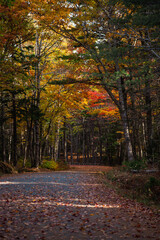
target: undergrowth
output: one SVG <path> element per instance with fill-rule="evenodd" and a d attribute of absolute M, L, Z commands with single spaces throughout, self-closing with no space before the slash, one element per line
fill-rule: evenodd
<path fill-rule="evenodd" d="M 23 167 L 22 163 L 21 166 L 18 167 L 18 171 L 19 173 L 24 172 L 39 172 L 47 170 L 54 171 L 58 171 L 67 170 L 69 169 L 69 165 L 65 162 L 61 160 L 55 161 L 53 160 L 43 159 L 42 163 L 40 164 L 39 168 L 32 168 L 31 165 L 27 164 L 27 161 L 25 167 Z"/>
<path fill-rule="evenodd" d="M 130 162 L 124 161 L 122 164 L 122 169 L 128 171 L 139 171 L 145 169 L 147 165 L 147 160 L 145 159 L 141 159 L 139 160 L 135 160 Z"/>
<path fill-rule="evenodd" d="M 142 172 L 137 173 L 133 173 L 126 171 L 125 171 L 121 168 L 122 169 L 117 168 L 106 173 L 106 178 L 111 181 L 109 181 L 113 188 L 114 187 L 118 192 L 118 193 L 122 195 L 146 204 L 149 205 L 156 206 L 154 207 L 160 208 L 160 178 L 159 173 L 149 173 L 149 174 Z"/>
<path fill-rule="evenodd" d="M 69 169 L 69 167 L 67 163 L 63 161 L 60 161 L 60 160 L 56 162 L 57 161 L 51 160 L 44 160 L 41 165 L 40 167 L 43 169 L 47 169 L 56 171 L 65 170 Z"/>
<path fill-rule="evenodd" d="M 53 170 L 57 170 L 58 166 L 58 163 L 53 160 L 51 161 L 44 160 L 46 161 L 43 161 L 40 167 L 43 168 Z"/>

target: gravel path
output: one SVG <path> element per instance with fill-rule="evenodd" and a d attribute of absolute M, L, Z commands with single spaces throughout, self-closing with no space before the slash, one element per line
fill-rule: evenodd
<path fill-rule="evenodd" d="M 78 171 L 70 171 L 66 172 L 32 173 L 22 174 L 4 177 L 0 178 L 0 239 L 5 239 L 10 240 L 14 239 L 43 240 L 75 240 L 87 239 L 101 240 L 110 239 L 126 239 L 130 240 L 135 239 L 141 239 L 145 240 L 152 239 L 160 240 L 160 216 L 152 212 L 152 210 L 130 200 L 124 199 L 120 197 L 111 189 L 103 185 L 101 176 L 97 173 Z"/>

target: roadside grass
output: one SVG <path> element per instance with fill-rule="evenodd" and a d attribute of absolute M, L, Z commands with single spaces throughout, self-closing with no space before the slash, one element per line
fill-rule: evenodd
<path fill-rule="evenodd" d="M 141 172 L 134 173 L 127 171 L 125 171 L 121 168 L 118 167 L 106 173 L 104 173 L 107 180 L 110 180 L 104 183 L 115 189 L 121 196 L 129 198 L 145 204 L 145 205 L 154 207 L 160 209 L 160 176 L 159 172 L 155 172 L 147 173 L 143 171 Z"/>

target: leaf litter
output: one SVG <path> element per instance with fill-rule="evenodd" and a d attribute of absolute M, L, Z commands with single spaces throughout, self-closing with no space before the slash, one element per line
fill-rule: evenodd
<path fill-rule="evenodd" d="M 110 239 L 153 239 L 157 240 L 160 239 L 160 214 L 147 207 L 142 204 L 136 202 L 119 196 L 114 190 L 103 184 L 103 176 L 94 172 L 95 173 L 78 171 L 71 172 L 30 173 L 10 176 L 1 178 L 0 186 L 1 190 L 0 202 L 0 239 L 8 239 L 6 240 L 19 239 L 37 240 L 41 239 L 50 240 L 91 239 L 97 240 Z"/>

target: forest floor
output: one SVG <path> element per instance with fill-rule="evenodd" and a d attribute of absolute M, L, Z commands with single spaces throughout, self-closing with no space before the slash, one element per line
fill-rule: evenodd
<path fill-rule="evenodd" d="M 135 201 L 122 197 L 117 194 L 115 190 L 103 182 L 107 181 L 105 175 L 99 172 L 106 172 L 111 169 L 110 167 L 96 166 L 72 166 L 72 170 L 59 172 L 45 172 L 17 174 L 2 176 L 0 180 L 0 239 L 15 240 L 13 239 L 44 240 L 79 240 L 83 239 L 88 240 L 92 239 L 96 240 L 115 239 L 113 240 L 126 239 L 130 240 L 135 239 L 141 239 L 146 240 L 153 239 L 157 240 L 160 239 L 160 213 Z"/>

